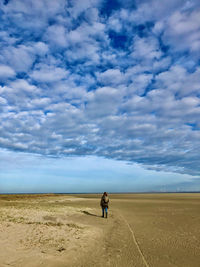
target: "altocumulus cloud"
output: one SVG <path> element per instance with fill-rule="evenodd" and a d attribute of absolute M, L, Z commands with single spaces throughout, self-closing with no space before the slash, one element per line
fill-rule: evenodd
<path fill-rule="evenodd" d="M 61 0 L 54 1 L 42 0 L 7 0 L 0 3 L 1 24 L 0 29 L 0 147 L 8 150 L 34 153 L 59 157 L 91 155 L 139 163 L 152 169 L 198 175 L 200 170 L 199 152 L 200 148 L 200 70 L 199 66 L 200 36 L 200 1 L 171 0 L 167 1 L 152 0 L 148 1 L 86 0 L 82 1 L 74 0 L 69 1 Z"/>

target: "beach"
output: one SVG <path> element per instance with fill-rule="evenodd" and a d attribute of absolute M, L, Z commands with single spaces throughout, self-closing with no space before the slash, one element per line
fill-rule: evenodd
<path fill-rule="evenodd" d="M 110 206 L 107 219 L 101 217 L 100 194 L 44 194 L 0 195 L 0 266 L 28 266 L 32 267 L 41 266 L 80 266 L 84 267 L 101 266 L 120 266 L 124 267 L 131 266 L 169 266 L 196 267 L 200 264 L 200 193 L 173 193 L 169 194 L 109 194 L 110 200 Z"/>

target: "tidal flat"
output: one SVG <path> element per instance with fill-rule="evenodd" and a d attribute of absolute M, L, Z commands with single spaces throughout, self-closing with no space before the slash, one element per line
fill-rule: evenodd
<path fill-rule="evenodd" d="M 169 194 L 109 194 L 110 202 L 109 215 L 107 219 L 101 217 L 100 194 L 78 194 L 74 195 L 64 194 L 42 194 L 0 195 L 0 266 L 32 267 L 41 266 L 59 267 L 63 266 L 75 266 L 90 267 L 97 266 L 115 266 L 120 267 L 135 266 L 139 267 L 146 266 L 158 267 L 162 266 L 199 267 L 200 263 L 200 193 L 171 193 Z"/>

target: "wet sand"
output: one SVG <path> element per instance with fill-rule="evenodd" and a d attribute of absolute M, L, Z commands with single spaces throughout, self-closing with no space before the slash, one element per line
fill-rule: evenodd
<path fill-rule="evenodd" d="M 101 219 L 100 200 L 100 195 L 51 195 L 0 195 L 0 266 L 28 266 L 32 267 L 41 266 L 78 266 L 86 267 L 101 266 L 115 266 L 119 267 L 136 266 L 163 266 L 200 267 L 200 194 L 120 194 L 110 195 L 109 219 Z"/>

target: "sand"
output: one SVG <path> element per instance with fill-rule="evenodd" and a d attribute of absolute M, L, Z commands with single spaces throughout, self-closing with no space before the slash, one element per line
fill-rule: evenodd
<path fill-rule="evenodd" d="M 0 195 L 0 266 L 28 266 L 32 267 L 41 266 L 73 266 L 91 267 L 96 266 L 117 266 L 121 267 L 134 266 L 155 266 L 161 267 L 168 266 L 195 267 L 200 266 L 200 194 L 138 194 L 110 195 L 110 206 L 108 219 L 101 218 L 100 201 L 100 195 Z"/>

